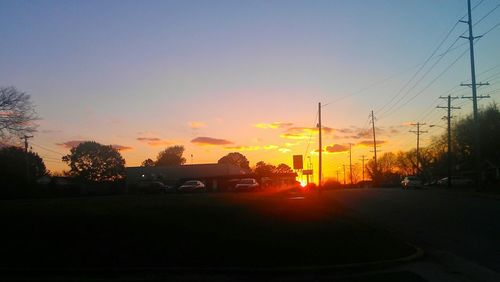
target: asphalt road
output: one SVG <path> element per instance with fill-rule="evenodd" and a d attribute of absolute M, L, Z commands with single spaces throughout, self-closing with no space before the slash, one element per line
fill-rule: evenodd
<path fill-rule="evenodd" d="M 352 210 L 360 216 L 372 223 L 390 230 L 401 236 L 410 242 L 420 246 L 425 250 L 433 251 L 437 250 L 446 252 L 494 271 L 500 274 L 500 199 L 480 196 L 470 192 L 461 192 L 438 189 L 412 190 L 390 189 L 373 189 L 357 189 L 333 191 L 325 194 Z"/>

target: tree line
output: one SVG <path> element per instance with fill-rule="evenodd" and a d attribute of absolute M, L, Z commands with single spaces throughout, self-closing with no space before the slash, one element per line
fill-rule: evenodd
<path fill-rule="evenodd" d="M 0 87 L 0 186 L 7 186 L 27 184 L 28 178 L 32 182 L 49 173 L 42 159 L 37 153 L 11 145 L 14 140 L 36 131 L 36 121 L 39 120 L 29 96 L 13 87 Z M 369 177 L 379 183 L 398 183 L 402 175 L 418 174 L 427 181 L 446 176 L 447 168 L 447 133 L 434 137 L 430 145 L 420 150 L 419 162 L 421 165 L 417 168 L 416 150 L 393 152 L 388 152 L 379 157 L 376 166 L 374 160 L 367 161 L 366 170 Z M 93 141 L 86 141 L 71 149 L 69 154 L 61 158 L 71 168 L 64 174 L 85 181 L 97 182 L 119 180 L 125 178 L 125 161 L 118 150 L 109 145 L 103 145 Z M 500 111 L 497 105 L 493 103 L 479 111 L 479 117 L 481 144 L 481 157 L 483 168 L 482 175 L 484 180 L 499 178 L 488 168 L 498 168 L 500 161 L 500 151 L 497 146 L 500 142 Z M 452 170 L 455 175 L 465 175 L 474 170 L 474 155 L 473 116 L 469 115 L 453 123 L 451 131 Z M 260 161 L 251 169 L 247 158 L 239 152 L 232 152 L 217 160 L 221 164 L 232 164 L 263 176 L 275 173 L 290 173 L 294 171 L 287 164 L 280 164 L 276 166 Z M 161 166 L 182 165 L 186 163 L 186 159 L 183 155 L 186 148 L 180 145 L 174 145 L 159 152 L 155 160 L 148 158 L 142 162 L 142 166 Z M 354 173 L 357 179 L 360 173 Z"/>
<path fill-rule="evenodd" d="M 445 131 L 442 135 L 434 136 L 428 146 L 420 149 L 419 158 L 419 167 L 417 168 L 417 159 L 416 149 L 396 152 L 387 152 L 377 159 L 377 168 L 373 159 L 368 162 L 366 166 L 369 177 L 381 183 L 399 181 L 400 176 L 416 174 L 426 181 L 430 181 L 447 176 L 448 165 L 447 158 L 448 135 Z M 480 157 L 482 161 L 481 179 L 485 182 L 494 182 L 499 180 L 495 170 L 499 168 L 500 162 L 500 151 L 497 146 L 500 142 L 500 111 L 497 104 L 493 103 L 479 111 L 480 138 Z M 474 158 L 475 154 L 473 129 L 475 124 L 471 114 L 463 118 L 455 121 L 451 127 L 451 168 L 454 176 L 472 177 L 474 173 Z"/>

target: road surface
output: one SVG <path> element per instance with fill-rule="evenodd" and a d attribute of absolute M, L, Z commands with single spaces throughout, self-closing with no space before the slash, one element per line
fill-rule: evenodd
<path fill-rule="evenodd" d="M 476 271 L 483 272 L 485 278 L 496 279 L 500 276 L 496 276 L 500 271 L 500 199 L 480 196 L 470 192 L 461 192 L 438 189 L 406 190 L 396 189 L 349 189 L 333 191 L 324 194 L 336 201 L 349 208 L 355 213 L 369 222 L 394 232 L 408 241 L 422 247 L 432 259 L 453 261 L 464 274 L 468 275 L 466 268 L 471 272 Z M 476 281 L 481 274 L 475 278 L 463 281 Z"/>

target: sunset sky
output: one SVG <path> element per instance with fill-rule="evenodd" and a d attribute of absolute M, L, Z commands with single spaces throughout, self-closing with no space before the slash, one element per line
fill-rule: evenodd
<path fill-rule="evenodd" d="M 368 116 L 374 110 L 381 153 L 415 148 L 416 138 L 409 123 L 418 121 L 445 126 L 441 118 L 446 112 L 434 107 L 445 104 L 440 95 L 470 95 L 470 88 L 458 86 L 470 79 L 468 40 L 458 38 L 468 27 L 457 22 L 466 12 L 466 0 L 429 0 L 261 1 L 10 1 L 0 0 L 0 86 L 12 86 L 31 95 L 40 119 L 38 131 L 30 141 L 34 150 L 40 154 L 51 171 L 61 171 L 69 168 L 59 160 L 74 144 L 86 140 L 115 145 L 125 158 L 127 166 L 138 166 L 146 158 L 155 159 L 159 151 L 170 145 L 185 145 L 187 163 L 211 163 L 231 152 L 240 152 L 248 157 L 251 166 L 261 160 L 277 165 L 282 162 L 291 165 L 294 154 L 310 155 L 317 169 L 317 134 L 316 130 L 318 101 L 323 104 L 324 145 L 332 152 L 324 156 L 325 177 L 336 177 L 336 169 L 349 162 L 347 148 L 352 143 L 353 163 L 360 164 L 361 154 L 372 159 L 371 144 L 372 136 Z M 492 98 L 480 101 L 480 107 L 499 100 L 500 68 L 500 2 L 495 0 L 473 0 L 473 23 L 485 17 L 474 27 L 475 35 L 487 34 L 475 43 L 477 80 L 492 83 L 480 88 L 480 94 L 490 94 Z M 457 99 L 453 104 L 463 108 L 453 113 L 458 117 L 471 113 L 471 100 Z M 430 132 L 421 137 L 424 144 L 444 129 L 423 127 Z"/>

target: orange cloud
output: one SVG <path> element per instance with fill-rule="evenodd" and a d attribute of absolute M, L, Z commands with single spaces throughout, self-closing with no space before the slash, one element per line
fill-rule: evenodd
<path fill-rule="evenodd" d="M 198 137 L 194 139 L 190 142 L 199 145 L 227 145 L 232 144 L 234 143 L 228 140 L 208 137 Z"/>
<path fill-rule="evenodd" d="M 173 144 L 175 142 L 168 140 L 164 140 L 160 138 L 156 137 L 139 137 L 135 140 L 137 140 L 150 146 L 156 147 L 161 146 L 168 146 Z"/>
<path fill-rule="evenodd" d="M 359 146 L 370 147 L 374 145 L 373 141 L 367 140 L 363 141 L 360 142 L 356 144 Z M 387 143 L 387 141 L 382 140 L 378 140 L 377 143 L 377 145 L 381 145 Z"/>
<path fill-rule="evenodd" d="M 279 147 L 275 145 L 267 145 L 262 148 L 265 150 L 271 150 L 276 149 Z"/>
<path fill-rule="evenodd" d="M 113 148 L 119 151 L 124 151 L 122 152 L 129 151 L 130 151 L 134 149 L 133 147 L 126 146 L 115 144 L 111 145 Z"/>
<path fill-rule="evenodd" d="M 293 123 L 281 122 L 274 122 L 270 123 L 259 123 L 254 125 L 255 127 L 263 129 L 278 129 L 285 128 L 293 126 Z"/>
<path fill-rule="evenodd" d="M 324 147 L 322 152 L 327 154 L 331 154 L 348 152 L 349 150 L 349 146 L 338 144 L 333 144 L 335 145 L 331 145 Z M 313 152 L 317 154 L 320 151 L 317 149 Z"/>
<path fill-rule="evenodd" d="M 287 148 L 279 148 L 278 151 L 282 153 L 289 153 L 291 150 Z"/>
<path fill-rule="evenodd" d="M 84 140 L 73 140 L 62 143 L 58 143 L 56 144 L 65 148 L 70 149 L 77 147 L 80 143 L 87 142 Z"/>
<path fill-rule="evenodd" d="M 206 126 L 206 123 L 202 122 L 194 121 L 188 123 L 189 127 L 193 129 L 198 129 Z"/>
<path fill-rule="evenodd" d="M 282 138 L 299 140 L 308 139 L 316 136 L 319 132 L 318 128 L 314 127 L 291 127 L 293 128 L 288 128 L 280 137 Z M 324 134 L 328 134 L 333 133 L 333 129 L 329 127 L 322 127 L 322 133 Z"/>
<path fill-rule="evenodd" d="M 331 146 L 326 146 L 325 151 L 325 152 L 330 153 L 340 153 L 349 151 L 349 147 L 344 145 L 336 144 L 335 144 Z"/>
<path fill-rule="evenodd" d="M 62 143 L 61 143 L 56 144 L 65 148 L 70 149 L 77 147 L 78 145 L 88 141 L 77 140 L 73 140 Z M 115 144 L 114 144 L 110 146 L 119 151 L 130 151 L 134 149 L 133 147 Z"/>
<path fill-rule="evenodd" d="M 228 150 L 241 151 L 254 151 L 259 150 L 262 148 L 259 146 L 230 146 L 226 147 L 223 147 Z"/>

